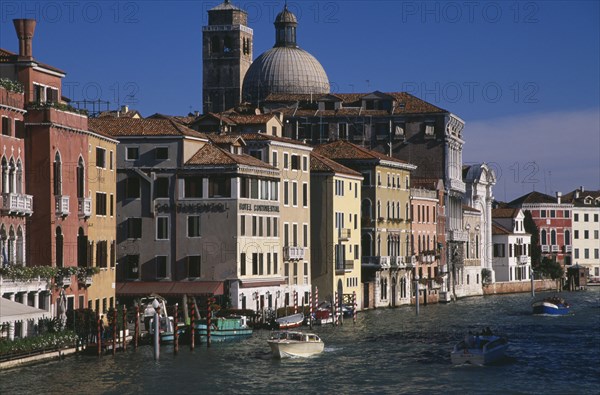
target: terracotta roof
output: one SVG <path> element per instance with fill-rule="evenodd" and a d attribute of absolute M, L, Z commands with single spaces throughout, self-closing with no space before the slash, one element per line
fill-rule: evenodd
<path fill-rule="evenodd" d="M 207 144 L 199 149 L 186 163 L 186 165 L 243 165 L 259 167 L 271 169 L 275 169 L 274 167 L 258 159 L 246 154 L 234 154 L 212 144 Z"/>
<path fill-rule="evenodd" d="M 210 141 L 217 145 L 224 144 L 234 144 L 238 142 L 240 142 L 241 145 L 245 145 L 245 142 L 241 135 L 223 134 L 208 133 L 207 135 Z"/>
<path fill-rule="evenodd" d="M 303 146 L 309 146 L 309 145 L 300 141 L 288 138 L 271 135 L 260 133 L 248 133 L 243 135 L 245 141 L 277 141 L 286 143 L 291 144 Z"/>
<path fill-rule="evenodd" d="M 492 218 L 515 218 L 519 211 L 519 209 L 517 208 L 495 208 L 497 209 L 492 209 Z"/>
<path fill-rule="evenodd" d="M 594 199 L 594 200 L 600 198 L 600 190 L 586 190 L 582 191 L 578 190 L 573 191 L 568 193 L 563 196 L 562 201 L 572 203 L 578 206 L 584 207 L 588 206 L 589 208 L 590 204 L 585 204 L 584 202 L 587 197 Z M 579 192 L 579 197 L 577 198 L 575 197 L 577 192 Z"/>
<path fill-rule="evenodd" d="M 267 114 L 251 115 L 229 114 L 228 117 L 231 121 L 238 125 L 243 125 L 262 124 L 266 123 L 272 119 L 278 117 L 274 114 Z"/>
<path fill-rule="evenodd" d="M 438 183 L 442 182 L 442 186 L 443 184 L 443 180 L 438 178 L 422 178 L 412 177 L 410 181 L 411 185 L 411 187 L 421 188 L 433 190 L 437 190 Z"/>
<path fill-rule="evenodd" d="M 492 234 L 497 235 L 507 235 L 512 233 L 507 229 L 500 225 L 494 222 L 492 222 Z"/>
<path fill-rule="evenodd" d="M 230 125 L 235 125 L 235 123 L 231 118 L 230 120 L 229 115 L 209 112 L 210 113 L 208 113 L 197 118 L 192 122 L 194 123 L 198 123 L 204 120 L 209 118 L 213 118 L 225 124 Z"/>
<path fill-rule="evenodd" d="M 188 114 L 187 116 L 168 115 L 159 113 L 155 113 L 150 116 L 146 117 L 148 119 L 170 119 L 184 125 L 184 126 L 188 126 L 197 118 L 196 116 L 192 114 Z"/>
<path fill-rule="evenodd" d="M 315 153 L 311 153 L 310 166 L 311 173 L 330 173 L 330 172 L 362 177 L 361 173 L 357 172 L 334 161 L 325 157 Z"/>
<path fill-rule="evenodd" d="M 132 118 L 119 118 L 106 117 L 102 118 L 93 118 L 89 120 L 89 129 L 96 132 L 102 132 L 114 137 L 135 136 L 186 136 L 207 139 L 206 135 L 189 128 L 170 119 L 154 119 Z"/>
<path fill-rule="evenodd" d="M 359 107 L 363 104 L 361 102 L 363 97 L 375 94 L 391 96 L 397 103 L 393 112 L 394 114 L 413 113 L 447 113 L 448 111 L 434 105 L 405 92 L 373 92 L 369 93 L 336 93 L 335 96 L 341 99 L 345 107 Z M 267 103 L 290 102 L 300 102 L 309 103 L 319 101 L 321 97 L 326 98 L 332 94 L 319 94 L 315 95 L 305 94 L 269 94 L 264 101 Z M 383 112 L 389 114 L 388 110 Z"/>
<path fill-rule="evenodd" d="M 395 158 L 386 155 L 378 152 L 361 147 L 344 140 L 337 140 L 335 141 L 316 146 L 314 149 L 315 152 L 330 159 L 337 160 L 385 160 L 405 164 L 409 164 L 408 162 Z"/>
<path fill-rule="evenodd" d="M 520 206 L 523 204 L 556 204 L 557 202 L 556 198 L 536 191 L 524 195 L 508 203 L 509 206 Z"/>
<path fill-rule="evenodd" d="M 18 60 L 19 55 L 13 52 L 0 48 L 0 63 L 12 63 Z M 33 61 L 42 67 L 62 74 L 66 74 L 66 72 L 53 66 L 43 63 L 33 59 Z"/>

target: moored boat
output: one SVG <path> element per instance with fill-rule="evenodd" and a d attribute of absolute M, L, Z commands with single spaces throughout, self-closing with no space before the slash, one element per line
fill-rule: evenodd
<path fill-rule="evenodd" d="M 211 319 L 211 325 L 210 329 L 211 341 L 218 342 L 233 340 L 244 338 L 252 335 L 253 329 L 247 325 L 247 316 L 231 316 L 229 317 L 220 317 Z M 207 338 L 207 319 L 200 319 L 195 326 L 196 332 L 199 337 L 201 342 L 206 342 Z"/>
<path fill-rule="evenodd" d="M 302 325 L 304 320 L 304 316 L 303 313 L 299 313 L 291 315 L 282 317 L 275 319 L 275 323 L 279 329 L 287 329 L 294 328 L 298 327 Z"/>
<path fill-rule="evenodd" d="M 309 357 L 321 353 L 324 349 L 324 344 L 320 337 L 312 333 L 306 333 L 295 331 L 281 331 L 279 332 L 274 332 L 269 340 L 267 340 L 274 357 L 278 358 L 299 357 Z"/>
<path fill-rule="evenodd" d="M 460 365 L 464 364 L 485 365 L 495 362 L 504 357 L 505 352 L 508 347 L 508 340 L 504 337 L 492 335 L 467 335 L 465 339 L 455 345 L 451 353 L 451 363 Z"/>
<path fill-rule="evenodd" d="M 565 300 L 561 298 L 556 296 L 551 296 L 543 299 L 543 300 L 532 303 L 533 314 L 560 315 L 564 315 L 569 313 L 570 306 Z"/>

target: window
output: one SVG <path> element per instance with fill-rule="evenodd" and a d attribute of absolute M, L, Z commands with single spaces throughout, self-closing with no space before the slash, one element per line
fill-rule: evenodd
<path fill-rule="evenodd" d="M 190 176 L 184 178 L 184 198 L 199 198 L 203 197 L 202 191 L 203 179 L 200 177 L 194 177 Z"/>
<path fill-rule="evenodd" d="M 259 262 L 259 275 L 264 275 L 264 256 L 261 252 L 261 254 L 258 254 Z"/>
<path fill-rule="evenodd" d="M 257 218 L 256 216 L 252 216 L 252 236 L 257 236 Z"/>
<path fill-rule="evenodd" d="M 594 214 L 594 222 L 598 222 L 599 220 L 599 214 Z"/>
<path fill-rule="evenodd" d="M 113 170 L 114 168 L 114 154 L 112 150 L 111 150 L 109 154 L 109 166 L 110 170 Z"/>
<path fill-rule="evenodd" d="M 155 180 L 155 198 L 168 198 L 169 196 L 169 179 L 166 177 L 160 177 Z"/>
<path fill-rule="evenodd" d="M 245 274 L 246 276 L 246 253 L 241 253 L 240 256 L 240 275 L 244 276 Z"/>
<path fill-rule="evenodd" d="M 263 224 L 263 217 L 258 217 L 259 232 L 259 236 L 261 237 L 265 236 L 264 235 L 263 229 L 264 231 Z"/>
<path fill-rule="evenodd" d="M 589 239 L 589 230 L 584 230 L 584 239 Z"/>
<path fill-rule="evenodd" d="M 493 248 L 493 253 L 494 257 L 505 257 L 505 245 L 503 244 L 498 243 L 494 243 Z"/>
<path fill-rule="evenodd" d="M 188 226 L 187 233 L 188 237 L 192 238 L 195 237 L 200 237 L 200 216 L 196 215 L 192 216 L 188 216 Z"/>
<path fill-rule="evenodd" d="M 245 215 L 241 215 L 240 218 L 240 234 L 241 236 L 245 236 L 246 234 L 246 217 Z"/>
<path fill-rule="evenodd" d="M 139 273 L 139 255 L 128 255 L 125 257 L 126 277 L 128 279 L 135 279 L 139 278 L 138 271 Z"/>
<path fill-rule="evenodd" d="M 277 253 L 273 253 L 273 273 L 276 274 L 278 273 L 278 255 Z"/>
<path fill-rule="evenodd" d="M 574 230 L 574 239 L 579 239 L 579 230 Z"/>
<path fill-rule="evenodd" d="M 271 237 L 271 219 L 270 217 L 266 217 L 265 219 L 266 223 L 266 235 L 267 237 Z"/>
<path fill-rule="evenodd" d="M 156 147 L 155 150 L 155 159 L 158 160 L 166 160 L 169 158 L 169 154 L 168 147 Z"/>
<path fill-rule="evenodd" d="M 292 229 L 292 236 L 293 246 L 299 246 L 298 239 L 298 226 L 297 224 L 293 224 Z"/>
<path fill-rule="evenodd" d="M 584 259 L 589 259 L 589 248 L 585 248 L 584 251 Z"/>
<path fill-rule="evenodd" d="M 303 183 L 302 188 L 303 203 L 303 207 L 308 207 L 308 185 L 307 183 Z"/>
<path fill-rule="evenodd" d="M 294 206 L 294 207 L 298 205 L 298 187 L 297 189 L 298 184 L 296 182 L 292 182 L 292 206 Z"/>
<path fill-rule="evenodd" d="M 273 237 L 278 237 L 278 218 L 273 218 Z"/>
<path fill-rule="evenodd" d="M 284 191 L 283 190 L 284 198 L 284 205 L 289 205 L 289 196 L 288 185 L 288 181 L 284 181 L 283 187 Z"/>
<path fill-rule="evenodd" d="M 273 151 L 272 154 L 272 166 L 277 167 L 278 165 L 278 153 L 277 151 Z"/>
<path fill-rule="evenodd" d="M 256 253 L 252 253 L 252 275 L 258 275 L 258 254 Z"/>
<path fill-rule="evenodd" d="M 291 158 L 291 169 L 294 170 L 299 170 L 300 168 L 300 157 L 297 155 L 292 155 Z"/>
<path fill-rule="evenodd" d="M 597 247 L 595 250 L 594 248 L 594 259 L 599 259 L 600 251 Z"/>
<path fill-rule="evenodd" d="M 284 241 L 284 247 L 290 246 L 289 245 L 289 224 L 285 223 L 284 224 L 284 235 L 283 233 Z"/>
<path fill-rule="evenodd" d="M 98 215 L 105 216 L 107 212 L 107 208 L 106 193 L 98 192 L 96 192 L 96 215 Z"/>
<path fill-rule="evenodd" d="M 1 123 L 2 131 L 2 135 L 9 136 L 10 136 L 11 132 L 11 119 L 7 117 L 2 117 L 2 125 Z"/>
<path fill-rule="evenodd" d="M 140 198 L 140 178 L 135 176 L 132 176 L 127 178 L 125 187 L 126 191 L 125 190 L 126 199 L 135 199 Z"/>
<path fill-rule="evenodd" d="M 169 217 L 157 217 L 156 228 L 156 239 L 159 240 L 168 240 L 169 238 Z"/>
<path fill-rule="evenodd" d="M 589 214 L 585 213 L 584 216 L 584 222 L 589 222 Z"/>
<path fill-rule="evenodd" d="M 283 156 L 283 167 L 284 169 L 288 169 L 289 166 L 288 161 L 289 156 L 288 153 L 284 153 Z"/>
<path fill-rule="evenodd" d="M 114 195 L 112 194 L 110 194 L 109 205 L 109 212 L 110 216 L 114 216 Z"/>
<path fill-rule="evenodd" d="M 574 250 L 574 257 L 575 259 L 579 259 L 579 250 L 580 249 L 576 248 Z"/>
<path fill-rule="evenodd" d="M 190 278 L 197 278 L 201 277 L 201 256 L 197 255 L 193 256 L 188 256 L 187 259 L 187 277 Z"/>
<path fill-rule="evenodd" d="M 216 176 L 209 178 L 209 198 L 230 197 L 231 195 L 231 183 L 229 177 Z"/>
<path fill-rule="evenodd" d="M 156 256 L 155 258 L 156 270 L 156 278 L 159 279 L 167 278 L 167 256 Z"/>
<path fill-rule="evenodd" d="M 356 244 L 354 246 L 354 259 L 359 259 L 359 246 L 360 245 Z"/>
<path fill-rule="evenodd" d="M 105 169 L 106 167 L 106 151 L 105 149 L 100 147 L 96 147 L 96 165 L 97 167 Z"/>
<path fill-rule="evenodd" d="M 137 147 L 127 147 L 126 150 L 126 160 L 135 160 L 139 159 L 139 148 Z"/>
<path fill-rule="evenodd" d="M 108 245 L 107 241 L 98 241 L 96 245 L 96 266 L 105 268 L 107 267 L 108 257 Z"/>
<path fill-rule="evenodd" d="M 579 221 L 579 215 L 580 214 L 576 213 L 574 215 L 574 221 L 577 222 Z"/>
<path fill-rule="evenodd" d="M 540 213 L 540 217 L 542 218 L 546 218 L 546 210 L 541 210 Z"/>
<path fill-rule="evenodd" d="M 566 210 L 564 210 L 563 215 L 564 218 L 569 218 L 570 216 L 570 211 Z"/>
<path fill-rule="evenodd" d="M 130 239 L 140 239 L 142 236 L 142 219 L 140 218 L 127 218 L 127 238 Z"/>
<path fill-rule="evenodd" d="M 598 230 L 594 230 L 594 239 L 599 239 L 599 232 Z"/>
<path fill-rule="evenodd" d="M 556 216 L 556 211 L 554 210 L 550 210 L 550 216 L 551 218 L 555 218 Z"/>
<path fill-rule="evenodd" d="M 308 237 L 309 239 L 308 232 L 308 226 L 307 224 L 303 224 L 303 247 L 308 247 Z"/>
<path fill-rule="evenodd" d="M 306 172 L 308 171 L 308 158 L 307 156 L 303 156 L 302 159 L 302 170 Z"/>

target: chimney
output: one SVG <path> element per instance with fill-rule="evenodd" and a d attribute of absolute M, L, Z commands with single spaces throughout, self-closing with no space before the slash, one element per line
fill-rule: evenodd
<path fill-rule="evenodd" d="M 121 107 L 121 111 L 124 115 L 125 114 L 129 112 L 129 109 L 127 105 L 122 105 Z"/>
<path fill-rule="evenodd" d="M 580 189 L 581 194 L 582 193 L 586 190 L 584 190 L 584 186 L 580 186 L 579 191 Z"/>
<path fill-rule="evenodd" d="M 560 204 L 561 204 L 561 199 L 562 193 L 560 192 L 556 192 L 557 203 Z"/>
<path fill-rule="evenodd" d="M 575 193 L 575 199 L 579 199 L 580 195 L 580 191 L 578 190 L 576 190 Z"/>
<path fill-rule="evenodd" d="M 19 56 L 31 59 L 33 58 L 32 51 L 32 41 L 36 25 L 36 21 L 33 19 L 13 19 L 14 26 L 19 40 Z"/>

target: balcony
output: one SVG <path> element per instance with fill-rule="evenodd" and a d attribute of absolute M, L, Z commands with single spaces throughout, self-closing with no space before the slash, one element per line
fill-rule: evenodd
<path fill-rule="evenodd" d="M 466 187 L 464 182 L 463 181 L 450 178 L 449 181 L 449 189 L 457 192 L 464 193 L 466 192 Z"/>
<path fill-rule="evenodd" d="M 354 261 L 352 260 L 346 260 L 342 262 L 342 265 L 336 265 L 336 274 L 342 274 L 350 272 L 355 269 L 354 268 Z"/>
<path fill-rule="evenodd" d="M 32 208 L 33 202 L 33 196 L 24 194 L 12 193 L 8 193 L 6 194 L 2 194 L 2 209 L 3 213 L 10 215 L 25 215 L 30 216 L 33 212 Z"/>
<path fill-rule="evenodd" d="M 351 229 L 339 229 L 338 232 L 338 240 L 341 241 L 348 241 L 351 237 Z"/>
<path fill-rule="evenodd" d="M 542 253 L 546 253 L 550 252 L 550 246 L 546 245 L 542 245 L 541 248 Z"/>
<path fill-rule="evenodd" d="M 450 230 L 449 233 L 449 241 L 451 241 L 466 242 L 468 239 L 468 232 L 460 230 Z"/>
<path fill-rule="evenodd" d="M 55 207 L 56 215 L 61 216 L 66 216 L 70 214 L 69 209 L 69 196 L 55 196 Z"/>
<path fill-rule="evenodd" d="M 80 218 L 88 218 L 91 216 L 92 210 L 92 199 L 90 198 L 79 198 L 78 201 L 78 213 Z"/>
<path fill-rule="evenodd" d="M 58 277 L 57 280 L 58 285 L 64 287 L 70 287 L 72 284 L 72 280 L 71 276 L 67 275 L 66 276 Z"/>
<path fill-rule="evenodd" d="M 363 256 L 361 261 L 362 265 L 378 266 L 378 267 L 383 269 L 388 268 L 390 268 L 390 257 L 388 256 Z"/>
<path fill-rule="evenodd" d="M 529 263 L 529 257 L 526 255 L 521 255 L 517 257 L 517 260 L 518 264 L 522 264 L 523 265 Z"/>
<path fill-rule="evenodd" d="M 304 259 L 305 252 L 303 247 L 286 246 L 288 247 L 283 247 L 283 250 L 284 260 L 299 260 Z"/>
<path fill-rule="evenodd" d="M 551 247 L 551 251 L 554 252 L 560 252 L 560 247 L 557 245 L 552 245 Z"/>
<path fill-rule="evenodd" d="M 406 267 L 409 268 L 413 268 L 417 263 L 417 256 L 411 255 L 410 256 L 406 256 L 405 259 Z"/>
<path fill-rule="evenodd" d="M 565 245 L 564 248 L 565 248 L 565 252 L 567 253 L 571 253 L 572 251 L 572 246 L 570 245 Z"/>
<path fill-rule="evenodd" d="M 391 255 L 390 260 L 391 267 L 394 267 L 402 269 L 402 268 L 406 268 L 405 259 L 405 257 L 403 256 L 392 256 Z"/>

